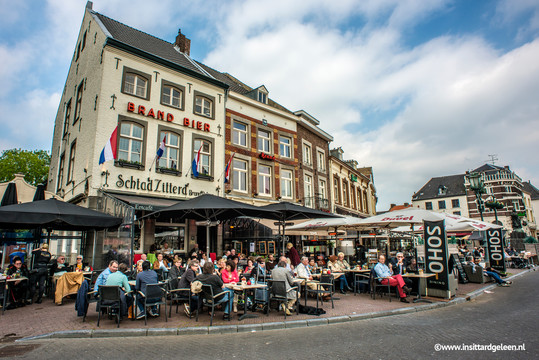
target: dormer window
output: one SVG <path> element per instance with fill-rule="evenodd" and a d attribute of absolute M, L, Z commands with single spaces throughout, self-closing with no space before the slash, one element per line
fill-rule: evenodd
<path fill-rule="evenodd" d="M 258 94 L 258 101 L 262 103 L 267 104 L 267 94 L 263 92 L 259 91 Z"/>
<path fill-rule="evenodd" d="M 447 193 L 447 187 L 446 187 L 442 185 L 440 187 L 439 185 L 438 191 L 438 195 L 446 195 Z"/>

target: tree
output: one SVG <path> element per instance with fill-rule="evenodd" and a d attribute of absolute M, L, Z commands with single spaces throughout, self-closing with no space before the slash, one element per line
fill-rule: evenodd
<path fill-rule="evenodd" d="M 25 181 L 35 186 L 39 184 L 46 183 L 48 176 L 49 167 L 51 158 L 47 151 L 41 150 L 36 150 L 32 151 L 19 149 L 11 149 L 3 151 L 0 157 L 0 182 L 11 181 L 16 173 L 22 173 L 25 177 Z"/>

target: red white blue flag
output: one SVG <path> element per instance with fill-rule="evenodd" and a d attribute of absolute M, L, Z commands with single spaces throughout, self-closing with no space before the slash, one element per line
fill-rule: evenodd
<path fill-rule="evenodd" d="M 166 135 L 165 135 L 157 151 L 157 161 L 161 158 L 164 153 L 166 140 Z"/>
<path fill-rule="evenodd" d="M 118 127 L 116 127 L 111 136 L 108 142 L 107 142 L 100 155 L 99 164 L 100 165 L 107 161 L 117 159 L 117 133 Z"/>
<path fill-rule="evenodd" d="M 234 157 L 235 153 L 233 153 L 230 158 L 226 166 L 225 171 L 225 178 L 224 182 L 227 183 L 230 181 L 230 172 L 232 161 Z"/>
<path fill-rule="evenodd" d="M 200 153 L 202 149 L 202 143 L 196 155 L 196 156 L 192 163 L 192 172 L 193 176 L 198 178 L 199 174 L 200 158 Z"/>

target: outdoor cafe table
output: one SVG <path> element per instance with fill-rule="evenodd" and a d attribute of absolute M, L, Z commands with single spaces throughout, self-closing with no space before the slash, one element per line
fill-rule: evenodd
<path fill-rule="evenodd" d="M 437 274 L 429 273 L 418 273 L 420 274 L 412 273 L 405 273 L 402 277 L 415 278 L 419 279 L 418 290 L 418 297 L 412 301 L 415 303 L 420 302 L 431 303 L 431 301 L 426 299 L 421 298 L 421 285 L 423 281 L 426 281 L 424 279 L 435 276 Z M 426 285 L 425 288 L 426 296 L 428 296 L 428 288 Z"/>
<path fill-rule="evenodd" d="M 246 318 L 256 318 L 259 316 L 256 314 L 247 314 L 247 300 L 246 302 L 247 297 L 246 296 L 247 290 L 253 290 L 258 288 L 260 289 L 265 288 L 268 286 L 265 284 L 259 284 L 257 283 L 249 285 L 247 284 L 243 284 L 241 282 L 237 283 L 227 283 L 223 285 L 227 288 L 233 289 L 235 291 L 241 291 L 243 292 L 244 302 L 244 314 L 239 317 L 240 321 Z"/>
<path fill-rule="evenodd" d="M 6 282 L 6 286 L 4 288 L 4 294 L 2 308 L 2 315 L 4 314 L 6 307 L 6 303 L 8 296 L 8 289 L 9 285 L 17 281 L 27 281 L 28 283 L 29 278 L 25 277 L 17 277 L 19 278 L 2 279 L 0 282 L 4 281 Z M 27 288 L 26 295 L 28 291 L 28 286 Z"/>

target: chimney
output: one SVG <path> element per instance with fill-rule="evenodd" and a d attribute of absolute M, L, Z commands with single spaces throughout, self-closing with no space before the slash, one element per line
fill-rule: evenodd
<path fill-rule="evenodd" d="M 410 206 L 409 205 L 409 203 L 405 202 L 404 205 L 406 207 Z"/>
<path fill-rule="evenodd" d="M 396 206 L 397 205 L 393 203 L 391 204 L 390 205 L 390 209 L 394 208 Z"/>
<path fill-rule="evenodd" d="M 181 33 L 181 29 L 179 29 L 178 34 L 176 38 L 175 43 L 174 45 L 178 47 L 180 51 L 181 52 L 189 56 L 190 54 L 190 39 L 186 38 L 186 36 Z"/>
<path fill-rule="evenodd" d="M 86 9 L 92 10 L 93 8 L 93 2 L 91 1 L 87 1 L 86 5 Z"/>

